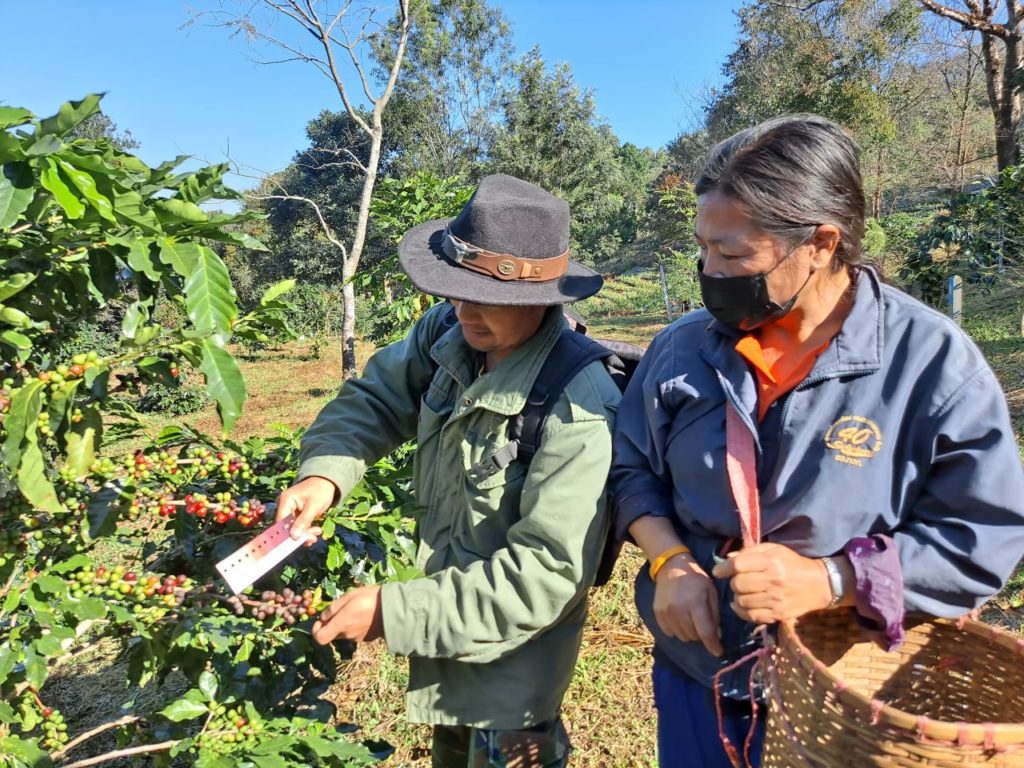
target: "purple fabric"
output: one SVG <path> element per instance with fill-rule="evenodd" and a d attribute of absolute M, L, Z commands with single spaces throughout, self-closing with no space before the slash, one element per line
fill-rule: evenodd
<path fill-rule="evenodd" d="M 890 652 L 898 647 L 904 639 L 904 593 L 901 563 L 895 543 L 889 536 L 877 534 L 869 537 L 859 537 L 849 540 L 844 550 L 852 565 L 855 576 L 856 608 L 858 622 L 879 645 Z"/>

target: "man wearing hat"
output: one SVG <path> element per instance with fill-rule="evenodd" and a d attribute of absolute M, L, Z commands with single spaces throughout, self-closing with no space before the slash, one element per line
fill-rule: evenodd
<path fill-rule="evenodd" d="M 590 363 L 568 382 L 545 423 L 534 458 L 526 465 L 509 452 L 511 421 L 522 412 L 542 365 L 566 326 L 561 305 L 597 293 L 603 278 L 568 258 L 569 212 L 567 204 L 534 185 L 506 175 L 485 177 L 456 219 L 427 222 L 410 230 L 399 244 L 399 262 L 419 290 L 450 299 L 426 312 L 404 340 L 376 352 L 360 377 L 346 382 L 303 437 L 298 480 L 279 497 L 278 519 L 295 512 L 294 537 L 320 533 L 311 523 L 355 486 L 367 465 L 415 437 L 414 484 L 419 505 L 417 565 L 426 576 L 411 581 L 351 589 L 323 612 L 313 630 L 321 644 L 339 637 L 360 641 L 383 637 L 390 652 L 411 658 L 406 710 L 411 721 L 434 724 L 433 766 L 564 766 L 570 747 L 558 713 L 578 654 L 587 601 L 608 525 L 604 488 L 611 457 L 611 428 L 620 392 L 600 361 Z"/>

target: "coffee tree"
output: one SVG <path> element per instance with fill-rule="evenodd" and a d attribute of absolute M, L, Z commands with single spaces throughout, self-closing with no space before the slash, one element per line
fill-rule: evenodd
<path fill-rule="evenodd" d="M 139 426 L 127 395 L 152 385 L 176 386 L 186 366 L 199 369 L 227 432 L 238 417 L 247 392 L 228 343 L 264 340 L 269 329 L 282 329 L 287 282 L 269 288 L 255 312 L 240 314 L 226 267 L 208 244 L 221 240 L 261 248 L 258 242 L 229 227 L 250 215 L 211 215 L 201 207 L 205 201 L 235 196 L 223 183 L 224 165 L 176 173 L 182 159 L 153 168 L 104 139 L 73 138 L 75 127 L 98 111 L 100 96 L 89 96 L 42 120 L 22 108 L 0 107 L 0 658 L 0 757 L 13 765 L 83 767 L 122 757 L 207 766 L 363 765 L 376 759 L 371 749 L 328 725 L 332 708 L 320 696 L 334 677 L 337 649 L 319 647 L 309 637 L 312 618 L 327 600 L 352 584 L 399 574 L 411 541 L 400 519 L 407 497 L 407 454 L 400 454 L 371 468 L 364 483 L 326 520 L 325 541 L 298 553 L 254 589 L 235 597 L 217 577 L 213 565 L 273 520 L 268 504 L 293 480 L 297 436 L 287 432 L 239 444 L 175 426 L 127 457 L 116 458 L 110 446 Z M 112 638 L 117 639 L 128 659 L 128 684 L 162 683 L 173 672 L 189 682 L 186 694 L 147 710 L 129 702 L 108 722 L 87 729 L 66 720 L 50 699 L 47 681 L 66 657 Z M 61 346 L 77 325 L 103 311 L 120 314 L 120 338 L 115 352 L 80 351 L 66 359 Z M 182 322 L 162 324 L 154 319 L 161 303 L 173 304 Z M 118 543 L 116 561 L 96 546 L 105 539 Z M 113 749 L 97 756 L 94 745 L 100 736 Z"/>

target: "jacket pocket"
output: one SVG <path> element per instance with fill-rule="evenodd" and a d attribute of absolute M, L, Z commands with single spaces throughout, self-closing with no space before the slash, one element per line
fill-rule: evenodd
<path fill-rule="evenodd" d="M 507 440 L 486 439 L 478 442 L 467 435 L 467 450 L 462 471 L 462 479 L 465 503 L 452 530 L 453 539 L 466 550 L 482 558 L 489 558 L 496 551 L 507 545 L 507 532 L 520 519 L 520 498 L 528 468 L 514 458 Z"/>

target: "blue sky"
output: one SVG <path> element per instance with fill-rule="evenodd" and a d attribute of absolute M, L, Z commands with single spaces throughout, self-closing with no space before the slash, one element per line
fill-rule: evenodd
<path fill-rule="evenodd" d="M 226 30 L 199 25 L 179 32 L 189 17 L 188 7 L 231 7 L 232 0 L 70 0 L 1 0 L 7 33 L 0 49 L 0 69 L 4 74 L 0 103 L 26 107 L 45 117 L 63 101 L 95 91 L 108 91 L 103 107 L 121 129 L 129 129 L 142 146 L 138 153 L 151 164 L 185 153 L 212 162 L 224 161 L 227 152 L 235 160 L 266 172 L 281 169 L 305 142 L 304 125 L 323 108 L 339 109 L 339 100 L 329 83 L 309 66 L 296 63 L 270 66 L 256 64 L 243 39 L 229 39 Z M 734 45 L 736 0 L 509 0 L 498 3 L 512 23 L 516 48 L 523 52 L 537 43 L 549 63 L 568 61 L 579 84 L 593 90 L 598 110 L 622 140 L 645 146 L 663 146 L 691 121 L 703 87 L 720 79 L 721 64 Z M 252 183 L 236 179 L 237 187 Z"/>

